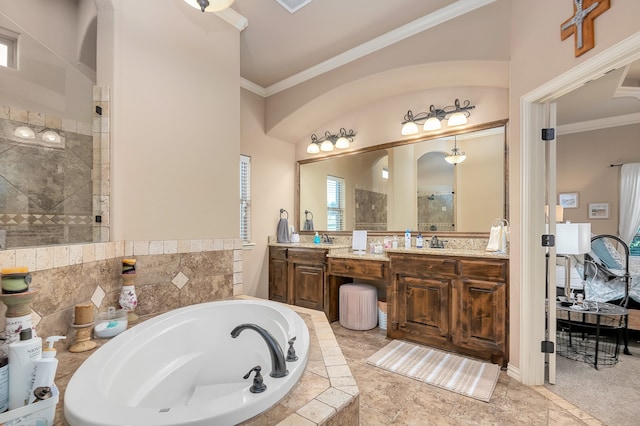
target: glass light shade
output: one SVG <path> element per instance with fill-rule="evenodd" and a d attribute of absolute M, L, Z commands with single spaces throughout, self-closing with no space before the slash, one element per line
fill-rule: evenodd
<path fill-rule="evenodd" d="M 49 131 L 44 132 L 41 137 L 43 141 L 48 142 L 57 143 L 61 142 L 61 138 L 59 134 L 53 131 L 49 130 Z"/>
<path fill-rule="evenodd" d="M 335 147 L 340 149 L 344 149 L 349 147 L 349 141 L 348 139 L 344 137 L 339 137 L 336 142 Z"/>
<path fill-rule="evenodd" d="M 16 136 L 20 138 L 27 139 L 32 139 L 36 136 L 34 130 L 29 127 L 25 126 L 20 126 L 15 129 L 14 134 Z"/>
<path fill-rule="evenodd" d="M 334 148 L 333 144 L 330 140 L 326 140 L 322 142 L 320 146 L 320 150 L 326 152 L 332 151 Z"/>
<path fill-rule="evenodd" d="M 457 112 L 453 114 L 452 114 L 450 118 L 448 120 L 448 126 L 455 126 L 462 125 L 467 123 L 467 117 L 461 112 Z"/>
<path fill-rule="evenodd" d="M 403 135 L 410 135 L 418 133 L 418 128 L 415 122 L 411 121 L 404 123 L 401 133 Z"/>
<path fill-rule="evenodd" d="M 591 251 L 591 223 L 565 223 L 556 225 L 556 252 L 559 254 L 584 254 Z"/>
<path fill-rule="evenodd" d="M 235 0 L 209 0 L 209 6 L 204 10 L 207 12 L 217 12 L 225 9 L 232 5 Z M 197 0 L 183 0 L 188 4 L 196 9 L 201 10 L 201 6 L 198 4 Z"/>
<path fill-rule="evenodd" d="M 462 162 L 466 159 L 466 155 L 457 153 L 455 154 L 449 155 L 445 157 L 445 161 L 446 161 L 451 164 L 458 164 Z"/>
<path fill-rule="evenodd" d="M 425 131 L 442 129 L 441 128 L 441 124 L 440 120 L 436 117 L 429 117 L 424 124 L 423 128 Z"/>
<path fill-rule="evenodd" d="M 307 153 L 314 154 L 318 153 L 320 152 L 320 148 L 318 144 L 312 142 L 312 143 L 309 144 L 307 148 Z"/>

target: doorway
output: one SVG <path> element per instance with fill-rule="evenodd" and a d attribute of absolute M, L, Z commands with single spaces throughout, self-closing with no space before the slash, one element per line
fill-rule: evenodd
<path fill-rule="evenodd" d="M 520 153 L 521 175 L 521 204 L 528 207 L 521 209 L 519 220 L 521 224 L 528 224 L 522 227 L 520 246 L 521 267 L 518 278 L 521 285 L 521 299 L 527 303 L 520 303 L 520 336 L 528 336 L 520 341 L 520 380 L 527 385 L 542 385 L 545 381 L 545 356 L 540 350 L 540 341 L 545 339 L 545 287 L 536 284 L 545 281 L 545 260 L 544 251 L 540 249 L 540 236 L 545 232 L 544 223 L 545 188 L 546 182 L 544 145 L 540 143 L 540 130 L 546 126 L 545 111 L 545 103 L 550 102 L 576 89 L 588 81 L 599 78 L 612 69 L 619 68 L 640 58 L 640 32 L 639 32 L 559 76 L 525 95 L 521 99 L 521 120 L 520 138 L 522 145 Z"/>

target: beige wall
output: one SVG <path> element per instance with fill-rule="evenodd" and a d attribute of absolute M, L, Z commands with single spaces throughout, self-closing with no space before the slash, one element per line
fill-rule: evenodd
<path fill-rule="evenodd" d="M 112 87 L 112 103 L 111 127 L 112 133 L 112 240 L 186 239 L 219 237 L 230 238 L 239 236 L 239 206 L 238 201 L 240 138 L 239 43 L 239 31 L 213 14 L 202 14 L 180 1 L 128 0 L 112 0 L 113 12 L 103 9 L 104 19 L 98 21 L 99 38 L 103 39 L 101 58 L 98 73 L 99 84 Z"/>
<path fill-rule="evenodd" d="M 295 168 L 294 145 L 264 135 L 264 99 L 246 90 L 241 90 L 241 116 L 242 130 L 241 154 L 251 156 L 251 241 L 256 244 L 252 249 L 243 251 L 243 294 L 264 298 L 268 298 L 268 237 L 276 234 L 276 229 L 279 218 L 279 209 L 283 208 L 290 213 L 289 225 L 297 226 L 293 219 Z"/>
<path fill-rule="evenodd" d="M 557 193 L 577 192 L 579 196 L 578 209 L 564 209 L 564 219 L 573 222 L 591 222 L 593 234 L 618 234 L 619 195 L 620 167 L 609 167 L 613 164 L 640 162 L 640 125 L 630 125 L 618 127 L 558 136 L 557 153 Z M 588 219 L 588 203 L 609 203 L 609 219 Z"/>

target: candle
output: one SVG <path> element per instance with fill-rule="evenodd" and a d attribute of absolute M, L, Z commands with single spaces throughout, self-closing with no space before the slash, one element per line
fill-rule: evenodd
<path fill-rule="evenodd" d="M 136 260 L 134 259 L 123 259 L 122 262 L 122 274 L 135 274 L 136 272 L 135 268 Z"/>
<path fill-rule="evenodd" d="M 28 271 L 28 267 L 20 266 L 19 267 L 5 268 L 1 268 L 0 273 L 2 276 L 1 282 L 2 294 L 9 294 L 22 293 L 28 291 L 29 284 L 31 283 L 31 275 Z"/>
<path fill-rule="evenodd" d="M 80 325 L 92 323 L 94 320 L 94 311 L 92 303 L 85 303 L 83 304 L 79 304 L 75 305 L 75 310 L 74 325 Z"/>

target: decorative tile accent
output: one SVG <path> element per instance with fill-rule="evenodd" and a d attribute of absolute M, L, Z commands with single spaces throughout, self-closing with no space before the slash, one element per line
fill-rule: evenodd
<path fill-rule="evenodd" d="M 91 298 L 92 303 L 99 309 L 106 295 L 105 291 L 103 290 L 101 286 L 97 286 Z"/>
<path fill-rule="evenodd" d="M 178 289 L 182 289 L 186 284 L 189 280 L 190 279 L 181 272 L 180 272 L 173 278 L 172 282 Z"/>

